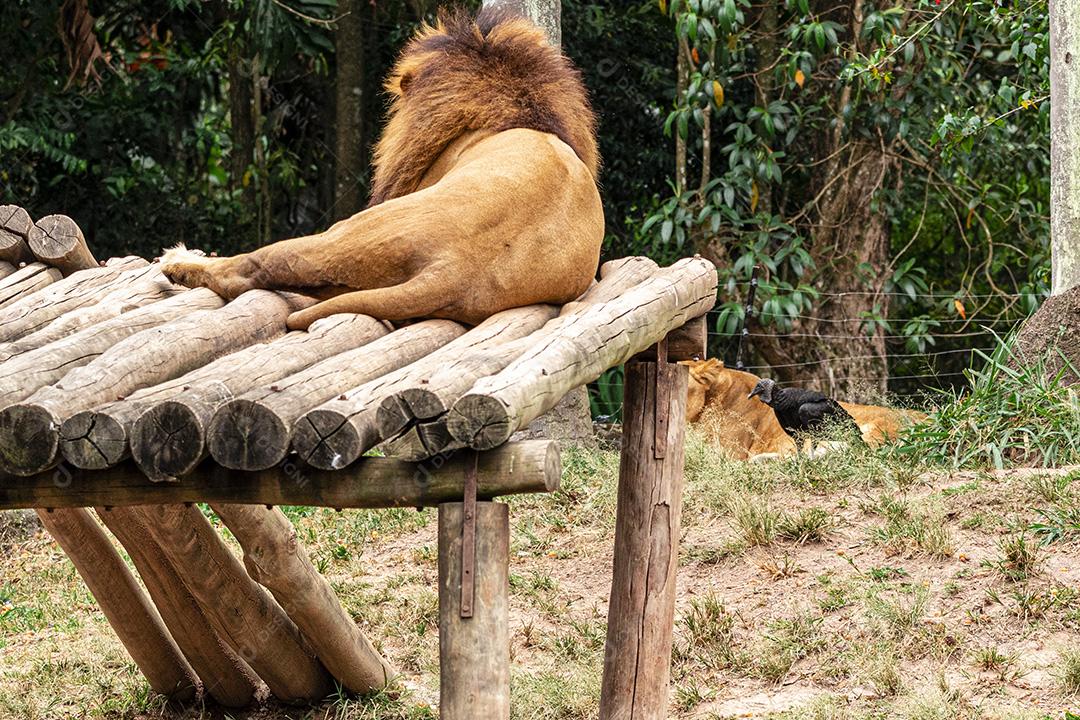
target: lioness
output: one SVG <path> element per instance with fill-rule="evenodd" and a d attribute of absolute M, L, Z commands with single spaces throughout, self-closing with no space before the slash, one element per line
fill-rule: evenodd
<path fill-rule="evenodd" d="M 538 303 L 565 304 L 586 290 L 594 276 L 604 233 L 603 211 L 596 183 L 599 165 L 594 116 L 579 72 L 532 22 L 484 9 L 475 19 L 460 13 L 440 13 L 438 24 L 422 28 L 400 55 L 386 85 L 393 98 L 388 123 L 375 151 L 372 194 L 368 208 L 318 234 L 279 242 L 246 254 L 225 258 L 208 258 L 179 247 L 164 253 L 161 270 L 174 282 L 190 287 L 206 286 L 229 300 L 254 288 L 290 290 L 318 296 L 322 301 L 289 317 L 290 329 L 305 329 L 316 320 L 340 312 L 364 313 L 387 321 L 436 316 L 474 324 L 503 309 Z"/>

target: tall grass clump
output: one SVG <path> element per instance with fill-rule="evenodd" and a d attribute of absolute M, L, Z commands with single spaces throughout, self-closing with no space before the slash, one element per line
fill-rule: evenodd
<path fill-rule="evenodd" d="M 1064 368 L 1055 374 L 1048 374 L 1046 359 L 1027 364 L 1015 355 L 1009 340 L 996 337 L 998 345 L 991 355 L 976 351 L 985 362 L 984 368 L 966 370 L 971 389 L 961 393 L 945 392 L 940 405 L 928 419 L 909 429 L 897 449 L 899 453 L 958 468 L 1023 466 L 1050 467 L 1080 463 L 1080 404 L 1061 379 L 1067 372 L 1076 372 L 1063 356 Z"/>

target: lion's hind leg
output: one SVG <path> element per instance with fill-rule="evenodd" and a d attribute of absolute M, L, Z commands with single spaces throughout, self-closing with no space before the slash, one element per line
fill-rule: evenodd
<path fill-rule="evenodd" d="M 426 273 L 400 284 L 383 288 L 346 292 L 290 315 L 287 320 L 289 330 L 305 330 L 315 321 L 338 313 L 354 313 L 368 315 L 380 320 L 396 321 L 428 316 L 449 305 L 452 299 L 449 294 L 450 288 L 448 284 Z"/>

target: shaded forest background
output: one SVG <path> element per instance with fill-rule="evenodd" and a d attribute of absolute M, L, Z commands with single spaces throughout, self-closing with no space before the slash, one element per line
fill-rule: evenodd
<path fill-rule="evenodd" d="M 722 277 L 720 304 L 712 320 L 712 352 L 731 362 L 752 268 L 760 280 L 744 356 L 755 372 L 856 399 L 958 384 L 974 353 L 1037 308 L 1049 287 L 1048 62 L 1046 3 L 926 0 L 909 4 L 807 0 L 661 0 L 647 3 L 563 0 L 563 49 L 581 68 L 600 118 L 607 237 L 603 255 L 648 254 L 662 263 L 696 252 L 716 260 Z M 11 0 L 0 7 L 0 36 L 7 50 L 0 88 L 0 202 L 24 205 L 34 217 L 61 211 L 78 221 L 99 257 L 128 253 L 152 256 L 178 241 L 225 255 L 320 229 L 363 208 L 367 195 L 371 146 L 379 134 L 386 105 L 380 84 L 396 53 L 420 22 L 434 18 L 433 0 Z M 600 401 L 617 397 L 617 376 L 596 388 Z"/>

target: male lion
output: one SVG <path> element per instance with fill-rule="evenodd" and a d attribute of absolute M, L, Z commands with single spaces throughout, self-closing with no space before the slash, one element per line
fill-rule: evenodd
<path fill-rule="evenodd" d="M 322 301 L 289 317 L 290 329 L 304 329 L 317 319 L 341 312 L 364 313 L 387 321 L 436 316 L 474 324 L 503 309 L 538 303 L 565 304 L 585 291 L 594 277 L 605 228 L 596 182 L 599 164 L 594 118 L 580 74 L 532 22 L 482 10 L 475 20 L 461 13 L 441 13 L 435 27 L 425 26 L 403 50 L 385 86 L 393 96 L 388 123 L 375 151 L 372 195 L 368 208 L 319 234 L 282 241 L 243 255 L 212 259 L 178 247 L 164 253 L 161 269 L 174 283 L 208 287 L 229 300 L 254 288 L 289 290 L 317 296 Z"/>

